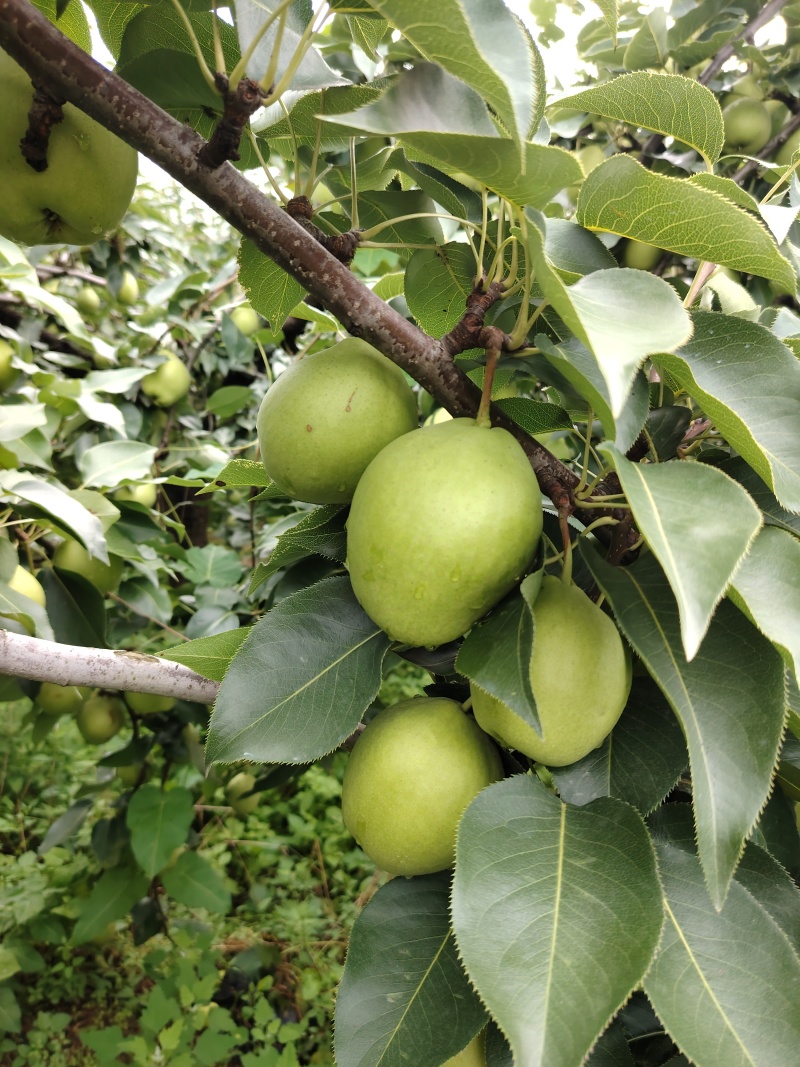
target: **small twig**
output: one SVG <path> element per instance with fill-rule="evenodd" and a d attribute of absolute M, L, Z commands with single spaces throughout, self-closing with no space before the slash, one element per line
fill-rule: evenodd
<path fill-rule="evenodd" d="M 757 31 L 772 20 L 786 4 L 787 0 L 770 0 L 761 10 L 733 40 L 722 47 L 698 78 L 698 82 L 703 85 L 707 85 L 722 68 L 726 61 L 734 55 L 737 45 L 741 42 L 751 43 Z"/>

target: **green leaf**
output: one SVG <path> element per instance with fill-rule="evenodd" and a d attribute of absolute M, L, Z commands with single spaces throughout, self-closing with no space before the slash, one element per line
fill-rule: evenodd
<path fill-rule="evenodd" d="M 495 112 L 513 140 L 520 146 L 535 132 L 543 115 L 545 96 L 545 76 L 541 58 L 528 31 L 501 0 L 441 0 L 432 8 L 428 0 L 372 0 L 372 5 L 426 57 L 471 87 Z"/>
<path fill-rule="evenodd" d="M 759 533 L 742 565 L 733 577 L 729 594 L 731 598 L 772 642 L 785 651 L 796 675 L 800 678 L 800 541 L 788 533 L 773 527 L 766 527 Z"/>
<path fill-rule="evenodd" d="M 586 1067 L 636 1067 L 623 1026 L 618 1021 L 613 1023 L 600 1038 L 586 1062 Z"/>
<path fill-rule="evenodd" d="M 292 103 L 291 97 L 282 101 L 289 109 L 288 117 L 279 103 L 254 117 L 251 126 L 270 145 L 279 145 L 284 152 L 291 149 L 293 138 L 299 144 L 313 145 L 316 141 L 319 125 L 323 126 L 322 146 L 329 146 L 332 141 L 339 145 L 346 145 L 349 137 L 358 135 L 361 131 L 355 128 L 349 129 L 346 122 L 333 125 L 328 118 L 336 122 L 336 117 L 373 102 L 381 96 L 389 82 L 380 78 L 368 84 L 329 88 L 320 92 L 305 94 Z"/>
<path fill-rule="evenodd" d="M 586 418 L 586 407 L 590 406 L 602 425 L 607 438 L 614 440 L 621 450 L 626 450 L 634 443 L 646 421 L 649 401 L 648 385 L 644 374 L 638 372 L 633 379 L 631 390 L 623 408 L 616 417 L 612 414 L 610 393 L 598 362 L 590 351 L 580 342 L 575 339 L 556 345 L 544 334 L 536 334 L 535 343 L 541 350 L 550 366 L 555 370 L 566 384 L 570 393 L 584 398 L 586 405 L 579 405 L 573 417 L 578 421 Z M 562 398 L 563 406 L 570 408 L 568 401 Z M 556 383 L 560 392 L 562 387 Z"/>
<path fill-rule="evenodd" d="M 425 332 L 434 337 L 441 337 L 456 325 L 464 314 L 467 298 L 472 290 L 477 268 L 476 257 L 469 245 L 449 243 L 435 249 L 420 249 L 415 251 L 408 263 L 404 281 L 404 294 L 410 310 L 419 325 Z"/>
<path fill-rule="evenodd" d="M 602 798 L 580 808 L 560 803 L 536 778 L 516 776 L 484 789 L 466 810 L 459 827 L 452 913 L 457 942 L 468 972 L 487 1007 L 510 1040 L 516 1062 L 531 1067 L 572 1067 L 581 1062 L 614 1014 L 641 980 L 656 949 L 663 918 L 653 849 L 641 817 L 633 808 L 613 798 Z"/>
<path fill-rule="evenodd" d="M 674 290 L 663 280 L 643 271 L 623 269 L 597 270 L 566 286 L 546 256 L 546 237 L 549 221 L 536 212 L 526 211 L 527 223 L 522 236 L 536 273 L 537 283 L 564 323 L 590 351 L 596 360 L 606 386 L 612 417 L 620 414 L 628 397 L 636 371 L 648 355 L 677 348 L 691 337 L 691 321 Z M 654 332 L 652 326 L 654 319 L 659 322 L 659 330 Z"/>
<path fill-rule="evenodd" d="M 209 398 L 207 404 L 207 411 L 222 420 L 228 419 L 246 409 L 252 401 L 253 394 L 251 389 L 246 386 L 224 386 L 216 390 Z"/>
<path fill-rule="evenodd" d="M 50 849 L 68 840 L 80 829 L 94 802 L 94 797 L 82 797 L 76 801 L 50 825 L 37 850 L 37 855 L 42 855 Z"/>
<path fill-rule="evenodd" d="M 198 853 L 189 850 L 181 853 L 174 865 L 164 870 L 161 875 L 161 880 L 167 893 L 178 902 L 193 908 L 203 908 L 213 913 L 226 914 L 231 907 L 231 896 L 220 873 Z"/>
<path fill-rule="evenodd" d="M 21 1029 L 21 1012 L 13 991 L 7 987 L 0 987 L 0 1033 L 18 1033 Z"/>
<path fill-rule="evenodd" d="M 249 591 L 250 595 L 273 573 L 309 555 L 318 555 L 343 563 L 346 555 L 346 542 L 345 527 L 348 508 L 340 504 L 331 504 L 316 508 L 289 530 L 280 536 L 267 561 L 259 564 L 252 577 Z"/>
<path fill-rule="evenodd" d="M 357 111 L 331 119 L 358 131 L 398 136 L 405 146 L 407 155 L 447 170 L 467 173 L 500 195 L 517 204 L 543 208 L 559 190 L 581 179 L 583 172 L 575 156 L 554 146 L 526 144 L 522 167 L 518 147 L 510 140 L 500 138 L 489 120 L 484 101 L 476 93 L 435 66 L 421 64 L 402 74 L 378 100 Z"/>
<path fill-rule="evenodd" d="M 148 477 L 158 448 L 136 441 L 125 440 L 101 443 L 86 450 L 78 459 L 77 464 L 83 479 L 84 485 L 102 488 L 114 488 L 126 480 L 140 481 Z"/>
<path fill-rule="evenodd" d="M 449 922 L 450 873 L 442 873 L 409 879 L 398 878 L 381 887 L 354 924 L 336 1006 L 335 1039 L 336 1063 L 343 1067 L 436 1067 L 460 1051 L 487 1021 L 485 1013 L 459 962 Z"/>
<path fill-rule="evenodd" d="M 796 282 L 793 268 L 780 253 L 772 237 L 758 220 L 713 190 L 699 187 L 694 183 L 648 170 L 627 154 L 617 154 L 591 171 L 581 186 L 576 213 L 577 221 L 588 229 L 613 233 L 633 238 L 697 260 L 717 263 L 775 281 L 794 294 Z"/>
<path fill-rule="evenodd" d="M 744 486 L 761 510 L 766 524 L 800 536 L 800 515 L 791 513 L 783 508 L 758 475 L 740 456 L 733 456 L 718 464 L 719 468 Z"/>
<path fill-rule="evenodd" d="M 667 20 L 665 8 L 657 7 L 647 15 L 625 50 L 623 62 L 626 69 L 639 71 L 652 67 L 663 67 L 668 54 L 667 39 Z"/>
<path fill-rule="evenodd" d="M 572 221 L 556 218 L 547 218 L 545 239 L 545 255 L 564 283 L 570 285 L 587 274 L 603 269 L 616 268 L 618 264 L 612 255 L 595 235 Z"/>
<path fill-rule="evenodd" d="M 389 646 L 389 639 L 366 615 L 356 601 L 346 577 L 332 577 L 282 600 L 255 626 L 228 669 L 213 713 L 206 748 L 206 762 L 230 762 L 240 759 L 271 763 L 304 763 L 328 753 L 350 735 L 380 688 L 382 658 Z"/>
<path fill-rule="evenodd" d="M 102 522 L 72 494 L 67 493 L 63 488 L 51 484 L 26 472 L 0 471 L 0 490 L 10 493 L 31 504 L 56 523 L 59 528 L 68 531 L 84 545 L 91 555 L 105 563 L 109 562 Z"/>
<path fill-rule="evenodd" d="M 272 484 L 261 462 L 243 459 L 233 459 L 226 464 L 213 481 L 198 491 L 198 495 L 236 487 L 268 487 Z"/>
<path fill-rule="evenodd" d="M 724 905 L 718 912 L 709 899 L 692 843 L 690 821 L 679 805 L 667 809 L 652 823 L 663 887 L 666 920 L 663 938 L 654 963 L 644 982 L 645 991 L 670 1034 L 698 1067 L 752 1067 L 756 1064 L 791 1064 L 800 1045 L 800 1021 L 796 992 L 800 984 L 800 961 L 767 901 L 760 898 L 754 879 L 744 872 L 734 880 Z M 795 915 L 800 904 L 793 886 Z"/>
<path fill-rule="evenodd" d="M 298 282 L 264 254 L 250 241 L 242 240 L 239 253 L 239 280 L 246 291 L 249 301 L 255 310 L 266 318 L 274 330 L 280 329 L 294 307 L 305 296 L 305 290 Z"/>
<path fill-rule="evenodd" d="M 303 45 L 302 35 L 311 16 L 311 11 L 305 9 L 303 5 L 290 5 L 285 22 L 281 27 L 281 36 L 278 42 L 280 20 L 276 20 L 263 35 L 255 48 L 247 65 L 247 75 L 257 81 L 262 79 L 269 67 L 276 41 L 279 49 L 275 79 L 276 83 L 285 75 L 297 52 Z M 300 54 L 302 58 L 287 85 L 294 91 L 308 91 L 345 83 L 344 79 L 330 68 L 316 49 L 312 46 Z M 242 54 L 248 49 L 264 23 L 266 13 L 275 12 L 281 0 L 259 0 L 258 4 L 250 0 L 235 0 L 236 25 Z"/>
<path fill-rule="evenodd" d="M 194 815 L 192 794 L 181 786 L 165 791 L 155 785 L 144 785 L 134 793 L 128 806 L 126 820 L 131 833 L 131 847 L 138 863 L 148 876 L 152 878 L 165 866 L 175 849 L 184 844 Z"/>
<path fill-rule="evenodd" d="M 696 655 L 717 604 L 724 594 L 732 575 L 747 552 L 761 525 L 761 515 L 756 505 L 741 486 L 718 470 L 705 465 L 675 461 L 664 464 L 636 464 L 629 461 L 610 443 L 599 446 L 612 459 L 638 529 L 662 566 L 678 602 L 684 651 L 689 661 Z M 696 515 L 704 514 L 703 522 L 698 526 Z"/>
<path fill-rule="evenodd" d="M 124 866 L 111 868 L 103 873 L 84 902 L 83 909 L 73 930 L 72 944 L 80 945 L 105 932 L 109 923 L 124 917 L 135 903 L 143 897 L 147 891 L 149 879 L 136 870 Z"/>
<path fill-rule="evenodd" d="M 532 435 L 549 433 L 556 430 L 572 429 L 573 425 L 567 413 L 555 403 L 536 401 L 523 397 L 509 397 L 493 402 L 528 433 Z"/>
<path fill-rule="evenodd" d="M 535 636 L 534 617 L 531 609 L 540 588 L 543 572 L 541 568 L 524 579 L 519 589 L 514 591 L 497 606 L 486 620 L 473 627 L 463 642 L 456 659 L 456 669 L 487 693 L 501 701 L 521 718 L 541 733 L 541 729 L 534 695 L 531 687 L 530 666 Z"/>
<path fill-rule="evenodd" d="M 715 96 L 707 87 L 688 77 L 641 71 L 617 77 L 594 87 L 558 100 L 558 105 L 600 115 L 673 137 L 695 148 L 710 166 L 720 157 L 724 139 L 722 115 Z"/>
<path fill-rule="evenodd" d="M 216 588 L 229 588 L 237 584 L 242 577 L 243 569 L 239 553 L 217 544 L 211 544 L 200 548 L 194 547 L 187 549 L 185 557 L 186 565 L 183 569 L 189 580 L 196 584 L 208 584 Z"/>
<path fill-rule="evenodd" d="M 551 769 L 561 798 L 571 804 L 584 805 L 601 796 L 612 796 L 631 804 L 644 814 L 654 810 L 675 785 L 688 764 L 686 745 L 680 725 L 671 707 L 654 682 L 648 678 L 634 678 L 632 690 L 624 712 L 611 734 L 601 746 L 576 763 L 566 767 Z"/>
<path fill-rule="evenodd" d="M 442 243 L 443 237 L 440 223 L 437 218 L 418 218 L 394 223 L 392 220 L 415 214 L 436 212 L 436 206 L 430 197 L 421 190 L 400 190 L 391 189 L 384 191 L 374 190 L 363 193 L 359 199 L 359 219 L 361 227 L 368 230 L 381 226 L 376 238 L 381 242 L 405 242 L 412 244 L 431 242 Z"/>
<path fill-rule="evenodd" d="M 657 363 L 690 394 L 714 423 L 717 429 L 764 481 L 784 507 L 791 511 L 800 512 L 800 361 L 764 326 L 712 312 L 698 312 L 692 314 L 695 329 L 692 338 L 674 354 L 659 355 Z"/>
<path fill-rule="evenodd" d="M 771 644 L 727 601 L 720 603 L 697 655 L 688 663 L 683 653 L 677 604 L 664 574 L 654 556 L 645 556 L 632 566 L 622 568 L 610 566 L 592 549 L 581 546 L 581 553 L 602 591 L 608 597 L 618 624 L 677 714 L 687 739 L 692 774 L 695 817 L 700 858 L 714 905 L 721 907 L 746 839 L 769 793 L 773 769 L 776 763 L 785 714 L 782 660 Z"/>

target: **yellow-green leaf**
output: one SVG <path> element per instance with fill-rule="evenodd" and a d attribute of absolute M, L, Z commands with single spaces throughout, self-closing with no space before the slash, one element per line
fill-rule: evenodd
<path fill-rule="evenodd" d="M 688 180 L 661 175 L 648 170 L 627 155 L 617 154 L 590 172 L 582 185 L 577 206 L 577 222 L 591 230 L 611 232 L 664 248 L 677 254 L 720 264 L 776 281 L 793 293 L 796 285 L 793 267 L 780 253 L 774 240 L 759 220 L 714 190 L 703 188 Z"/>

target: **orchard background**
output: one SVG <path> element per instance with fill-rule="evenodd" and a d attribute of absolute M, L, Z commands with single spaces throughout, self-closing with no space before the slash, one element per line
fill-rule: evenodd
<path fill-rule="evenodd" d="M 800 692 L 800 318 L 798 314 L 800 6 L 711 0 L 651 10 L 605 1 L 580 15 L 581 84 L 566 89 L 547 59 L 563 8 L 533 2 L 532 35 L 499 0 L 336 0 L 328 4 L 243 0 L 216 13 L 205 3 L 0 0 L 0 94 L 13 57 L 42 90 L 45 116 L 67 100 L 159 166 L 198 198 L 142 180 L 121 224 L 88 245 L 28 245 L 0 236 L 0 729 L 0 1063 L 7 1064 L 397 1065 L 590 1066 L 793 1067 L 800 1047 Z M 422 421 L 484 412 L 517 438 L 544 492 L 544 537 L 528 576 L 462 639 L 432 649 L 393 643 L 355 601 L 345 569 L 347 504 L 298 504 L 271 484 L 257 455 L 257 410 L 272 381 L 299 355 L 320 352 L 348 334 L 366 340 L 406 372 Z M 507 750 L 503 778 L 474 798 L 459 826 L 455 870 L 387 881 L 344 830 L 339 802 L 343 769 L 359 728 L 394 703 L 424 693 L 469 702 L 470 682 L 538 725 L 528 668 L 536 640 L 532 610 L 542 577 L 565 568 L 615 622 L 633 658 L 631 697 L 611 736 L 577 763 L 552 768 Z M 0 235 L 20 188 L 15 145 L 1 145 Z M 592 693 L 581 667 L 591 650 L 566 639 L 551 667 Z M 90 58 L 89 8 L 117 65 L 112 75 Z M 442 495 L 444 508 L 471 498 L 463 463 Z M 79 213 L 97 205 L 81 190 L 72 195 Z M 437 817 L 420 804 L 420 826 Z"/>

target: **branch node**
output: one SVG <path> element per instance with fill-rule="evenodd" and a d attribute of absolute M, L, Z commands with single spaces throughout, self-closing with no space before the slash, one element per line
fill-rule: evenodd
<path fill-rule="evenodd" d="M 227 76 L 217 71 L 214 76 L 215 83 L 224 100 L 223 115 L 219 120 L 209 140 L 201 149 L 198 155 L 199 162 L 211 169 L 216 169 L 227 161 L 236 161 L 240 159 L 239 146 L 244 129 L 253 113 L 261 107 L 264 97 L 263 92 L 258 84 L 250 79 L 243 78 L 238 84 L 235 90 L 230 90 Z"/>

